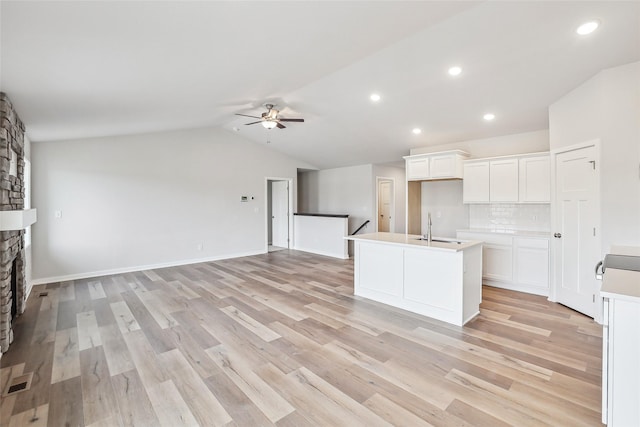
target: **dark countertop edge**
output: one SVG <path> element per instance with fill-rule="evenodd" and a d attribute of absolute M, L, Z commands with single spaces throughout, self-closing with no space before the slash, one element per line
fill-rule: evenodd
<path fill-rule="evenodd" d="M 341 218 L 348 218 L 349 214 L 330 214 L 310 213 L 294 213 L 294 215 L 301 216 L 309 216 L 320 217 Z"/>

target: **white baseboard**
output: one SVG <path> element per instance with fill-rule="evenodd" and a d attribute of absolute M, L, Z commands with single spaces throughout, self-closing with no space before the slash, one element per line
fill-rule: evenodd
<path fill-rule="evenodd" d="M 349 259 L 349 257 L 348 253 L 343 253 L 331 252 L 314 249 L 311 249 L 297 246 L 292 249 L 296 250 L 309 253 L 335 258 L 342 259 Z"/>
<path fill-rule="evenodd" d="M 502 282 L 483 278 L 483 285 L 487 285 L 493 287 L 510 290 L 543 296 L 547 297 L 549 296 L 549 292 L 548 288 L 545 288 L 533 286 L 522 285 L 506 282 Z"/>
<path fill-rule="evenodd" d="M 174 267 L 178 266 L 216 261 L 227 259 L 243 257 L 264 254 L 265 252 L 263 250 L 242 253 L 228 254 L 205 258 L 194 259 L 175 261 L 163 263 L 135 266 L 114 269 L 77 273 L 73 274 L 32 279 L 30 283 L 31 286 L 58 282 L 83 279 L 110 275 L 135 272 L 160 268 Z"/>

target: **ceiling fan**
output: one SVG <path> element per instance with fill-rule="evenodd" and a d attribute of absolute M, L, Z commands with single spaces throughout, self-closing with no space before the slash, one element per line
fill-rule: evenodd
<path fill-rule="evenodd" d="M 279 110 L 275 109 L 273 104 L 265 104 L 264 107 L 267 108 L 267 112 L 262 113 L 261 117 L 237 113 L 235 115 L 254 118 L 260 120 L 245 124 L 246 125 L 251 125 L 259 123 L 262 123 L 263 127 L 268 129 L 272 129 L 275 127 L 282 129 L 287 128 L 280 122 L 304 122 L 304 119 L 300 118 L 285 118 L 279 116 Z"/>

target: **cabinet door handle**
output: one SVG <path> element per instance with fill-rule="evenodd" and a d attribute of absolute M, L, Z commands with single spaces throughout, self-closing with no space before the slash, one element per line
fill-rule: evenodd
<path fill-rule="evenodd" d="M 561 238 L 562 236 L 562 234 L 560 233 L 554 233 L 554 237 L 557 238 Z"/>

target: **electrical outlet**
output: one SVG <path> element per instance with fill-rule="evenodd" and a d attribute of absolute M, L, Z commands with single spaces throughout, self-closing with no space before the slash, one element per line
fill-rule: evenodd
<path fill-rule="evenodd" d="M 197 246 L 197 250 L 200 251 L 204 250 L 203 249 L 203 244 L 201 243 L 200 242 Z"/>
<path fill-rule="evenodd" d="M 54 213 L 54 217 L 57 218 L 61 218 L 62 216 L 62 211 L 60 210 L 56 210 Z"/>

